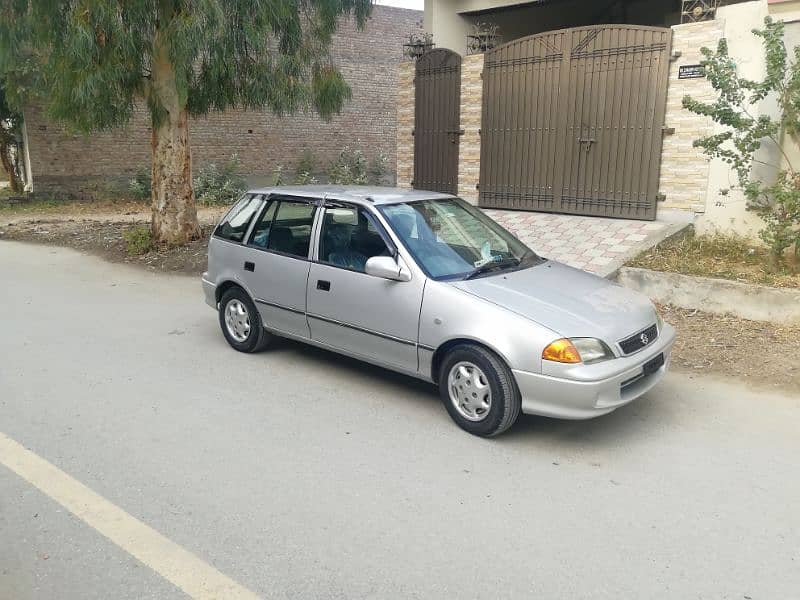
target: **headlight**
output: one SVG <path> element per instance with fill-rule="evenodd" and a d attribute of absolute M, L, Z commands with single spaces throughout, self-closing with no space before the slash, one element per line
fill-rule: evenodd
<path fill-rule="evenodd" d="M 542 359 L 561 363 L 574 364 L 582 362 L 585 364 L 591 364 L 610 359 L 614 357 L 614 355 L 605 343 L 598 339 L 592 338 L 574 338 L 570 339 L 559 339 L 547 346 L 543 352 Z"/>
<path fill-rule="evenodd" d="M 584 364 L 590 364 L 613 358 L 613 354 L 606 344 L 599 339 L 589 338 L 572 338 L 572 342 L 579 352 Z"/>

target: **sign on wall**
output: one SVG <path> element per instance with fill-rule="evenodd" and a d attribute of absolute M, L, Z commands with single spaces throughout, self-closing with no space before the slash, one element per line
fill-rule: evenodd
<path fill-rule="evenodd" d="M 679 68 L 679 79 L 684 79 L 705 78 L 705 71 L 703 66 L 699 64 L 692 65 L 681 65 Z"/>

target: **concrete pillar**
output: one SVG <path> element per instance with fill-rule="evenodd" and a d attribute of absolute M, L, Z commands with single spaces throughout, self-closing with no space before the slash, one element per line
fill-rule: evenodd
<path fill-rule="evenodd" d="M 484 63 L 484 54 L 474 54 L 463 58 L 461 73 L 460 127 L 464 132 L 460 140 L 459 150 L 458 195 L 465 200 L 477 206 L 478 200 L 478 186 L 480 174 L 480 166 L 481 138 L 480 133 L 482 113 L 482 98 L 483 86 L 482 75 Z"/>
<path fill-rule="evenodd" d="M 701 47 L 715 48 L 723 33 L 722 24 L 717 20 L 673 26 L 673 53 L 680 53 L 680 57 L 671 63 L 670 68 L 665 120 L 666 127 L 675 129 L 675 134 L 664 136 L 659 190 L 667 199 L 658 208 L 703 211 L 705 206 L 709 175 L 709 159 L 698 149 L 693 147 L 694 140 L 709 135 L 714 131 L 711 119 L 687 111 L 682 106 L 683 96 L 690 95 L 698 100 L 711 101 L 717 96 L 706 78 L 679 79 L 679 70 L 682 65 L 697 65 L 703 58 L 700 52 Z"/>

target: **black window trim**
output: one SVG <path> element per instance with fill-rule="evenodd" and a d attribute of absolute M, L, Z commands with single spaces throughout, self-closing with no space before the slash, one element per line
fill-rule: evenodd
<path fill-rule="evenodd" d="M 318 211 L 320 207 L 320 199 L 311 197 L 301 196 L 294 196 L 286 194 L 274 194 L 261 194 L 263 197 L 264 205 L 258 212 L 258 217 L 254 219 L 247 233 L 247 242 L 241 244 L 248 248 L 254 250 L 307 262 L 311 262 L 311 256 L 314 249 L 313 239 L 314 235 L 314 225 Z M 252 244 L 252 237 L 255 231 L 255 225 L 260 219 L 264 212 L 269 209 L 273 201 L 280 203 L 284 201 L 289 202 L 314 205 L 314 211 L 311 216 L 311 237 L 309 241 L 309 249 L 305 257 L 255 245 Z M 272 228 L 281 206 L 278 206 L 275 211 L 270 226 Z"/>
<path fill-rule="evenodd" d="M 367 206 L 361 204 L 326 198 L 321 207 L 323 211 L 321 216 L 315 248 L 313 248 L 313 252 L 318 257 L 310 261 L 315 264 L 348 271 L 364 275 L 368 275 L 363 271 L 344 266 L 336 265 L 320 260 L 319 251 L 323 239 L 324 219 L 324 210 L 332 207 L 362 209 L 370 220 L 389 251 L 391 257 L 397 260 L 399 252 L 396 244 L 391 239 L 383 225 L 370 210 Z"/>

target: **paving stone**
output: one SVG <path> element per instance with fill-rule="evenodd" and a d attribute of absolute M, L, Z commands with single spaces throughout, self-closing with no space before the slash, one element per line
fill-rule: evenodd
<path fill-rule="evenodd" d="M 621 256 L 638 248 L 642 250 L 650 247 L 653 241 L 668 224 L 663 222 L 651 222 L 530 212 L 506 211 L 494 209 L 486 211 L 491 217 L 510 230 L 522 241 L 543 255 L 575 267 L 607 273 L 610 267 L 622 266 Z"/>

